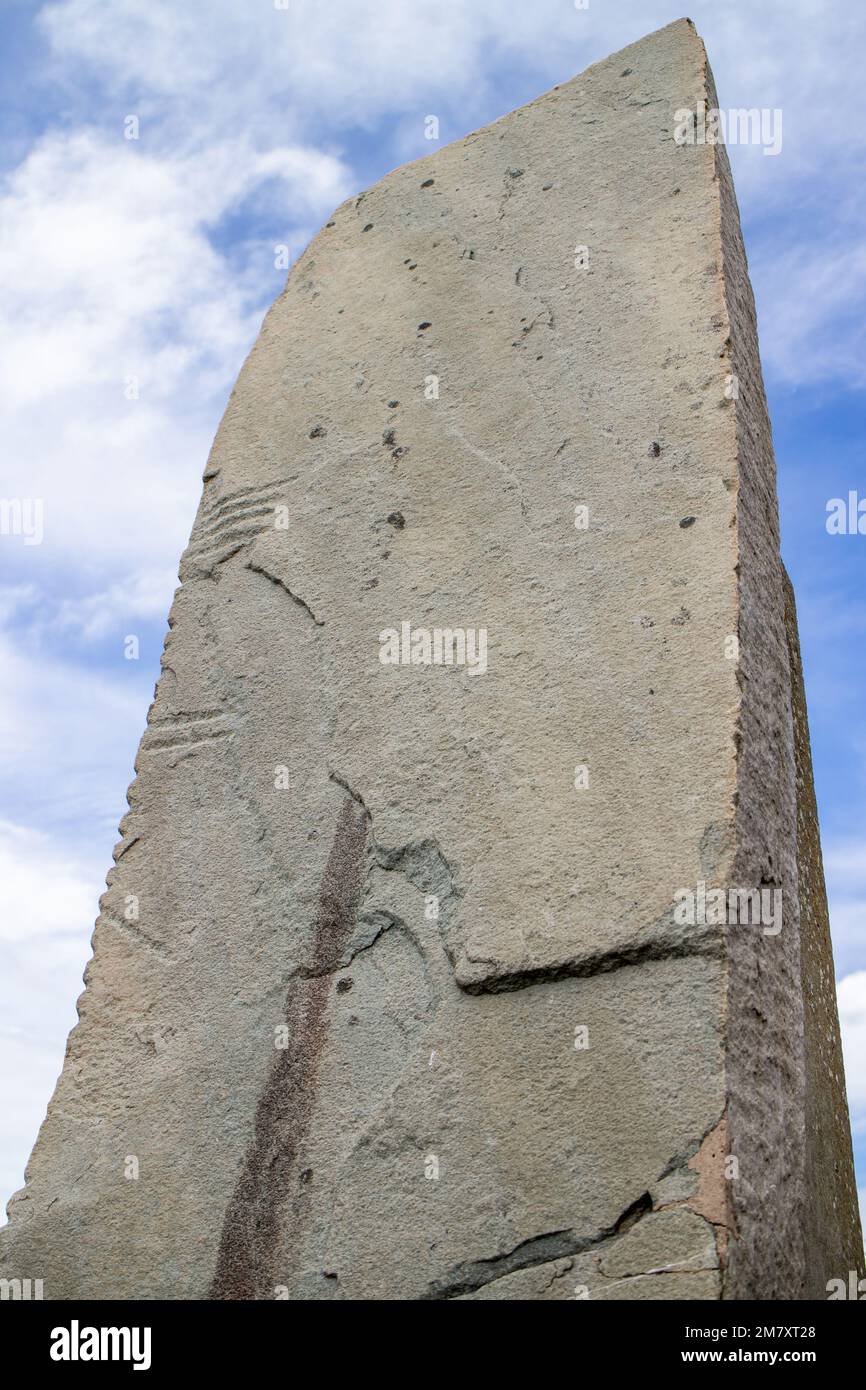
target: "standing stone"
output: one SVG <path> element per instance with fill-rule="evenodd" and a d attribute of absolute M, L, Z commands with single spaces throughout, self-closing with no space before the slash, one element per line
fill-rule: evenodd
<path fill-rule="evenodd" d="M 343 204 L 295 266 L 240 375 L 212 450 L 145 733 L 62 1074 L 1 1243 L 3 1276 L 43 1278 L 46 1298 L 538 1299 L 815 1298 L 862 1262 L 796 624 L 780 558 L 774 464 L 747 270 L 727 157 L 721 146 L 675 140 L 676 112 L 717 103 L 702 43 L 683 19 Z M 701 910 L 718 888 L 764 893 L 765 913 L 751 926 Z"/>

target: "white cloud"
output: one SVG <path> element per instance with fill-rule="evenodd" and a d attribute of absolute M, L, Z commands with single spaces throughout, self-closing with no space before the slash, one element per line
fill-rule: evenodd
<path fill-rule="evenodd" d="M 830 916 L 836 968 L 844 970 L 866 958 L 866 891 L 860 896 L 837 895 L 831 887 L 829 892 Z"/>
<path fill-rule="evenodd" d="M 8 632 L 0 632 L 0 773 L 7 818 L 0 820 L 0 1053 L 0 1203 L 23 1183 L 23 1170 L 62 1064 L 66 1036 L 75 1022 L 75 1002 L 82 989 L 81 978 L 119 819 L 126 808 L 124 791 L 133 774 L 133 754 L 143 726 L 147 697 L 140 689 L 67 664 L 49 650 L 30 655 Z M 30 603 L 32 594 L 19 592 L 11 598 Z"/>
<path fill-rule="evenodd" d="M 7 818 L 30 825 L 57 828 L 97 847 L 108 864 L 117 824 L 125 809 L 124 791 L 132 778 L 135 749 L 143 728 L 152 687 L 143 684 L 135 663 L 125 661 L 118 651 L 117 674 L 100 674 L 62 660 L 49 649 L 29 653 L 9 633 L 0 633 L 0 772 Z"/>
<path fill-rule="evenodd" d="M 829 906 L 834 955 L 837 971 L 845 974 L 866 959 L 866 841 L 826 841 L 823 858 Z"/>
<path fill-rule="evenodd" d="M 0 193 L 0 393 L 6 451 L 5 494 L 44 499 L 45 539 L 38 556 L 24 556 L 29 569 L 86 556 L 91 571 L 102 563 L 144 573 L 144 587 L 157 581 L 146 572 L 176 565 L 191 524 L 203 466 L 220 406 L 261 317 L 265 276 L 229 262 L 210 240 L 214 227 L 250 195 L 278 185 L 281 200 L 305 216 L 329 211 L 345 194 L 348 174 L 337 160 L 303 147 L 280 146 L 258 153 L 241 142 L 213 145 L 193 157 L 159 157 L 89 130 L 67 135 L 48 133 L 5 182 Z M 282 287 L 271 256 L 270 298 Z"/>
<path fill-rule="evenodd" d="M 31 584 L 8 585 L 0 587 L 0 627 L 5 627 L 15 615 L 28 608 L 38 601 L 38 591 L 35 585 Z"/>
<path fill-rule="evenodd" d="M 846 976 L 838 982 L 837 991 L 848 1097 L 851 1114 L 852 1128 L 856 1132 L 866 1132 L 866 970 L 861 970 Z"/>
<path fill-rule="evenodd" d="M 866 218 L 850 229 L 844 241 L 836 231 L 833 238 L 799 238 L 787 248 L 765 244 L 752 262 L 752 273 L 760 278 L 766 344 L 765 363 L 784 384 L 844 381 L 851 387 L 866 387 L 866 330 L 862 311 L 866 300 L 866 248 L 861 244 L 866 231 Z"/>
<path fill-rule="evenodd" d="M 321 5 L 317 0 L 290 0 L 287 10 L 277 10 L 271 1 L 242 7 L 230 0 L 213 0 L 205 12 L 197 7 L 184 11 L 167 0 L 63 0 L 43 8 L 39 21 L 58 58 L 85 60 L 114 93 L 151 93 L 154 118 L 168 105 L 203 127 L 222 130 L 241 124 L 259 133 L 272 127 L 277 111 L 292 130 L 310 122 L 372 128 L 382 114 L 418 107 L 421 94 L 461 100 L 484 80 L 484 70 L 494 56 L 506 56 L 527 66 L 546 66 L 554 56 L 556 40 L 582 45 L 594 25 L 568 4 L 542 3 L 531 12 L 520 6 L 506 10 L 494 0 L 420 0 L 409 6 L 401 0 L 355 0 Z"/>
<path fill-rule="evenodd" d="M 33 583 L 0 587 L 0 629 L 10 629 L 14 623 L 18 640 L 31 651 L 40 647 L 47 652 L 66 637 L 87 645 L 112 636 L 118 658 L 122 643 L 129 634 L 140 636 L 136 628 L 154 622 L 162 632 L 177 582 L 176 567 L 163 570 L 152 568 L 142 571 L 133 571 L 102 588 L 75 595 L 61 592 L 50 605 L 46 603 L 44 593 Z"/>
<path fill-rule="evenodd" d="M 0 941 L 18 941 L 64 932 L 80 932 L 83 925 L 90 922 L 92 917 L 94 885 L 81 880 L 80 869 L 69 857 L 61 855 L 45 833 L 0 820 Z M 51 866 L 52 888 L 50 894 L 45 892 L 45 865 Z"/>
<path fill-rule="evenodd" d="M 113 631 L 127 635 L 125 630 L 134 619 L 165 619 L 177 581 L 175 572 L 171 570 L 159 571 L 152 569 L 144 572 L 134 573 L 125 579 L 112 584 L 107 589 L 78 598 L 65 598 L 60 601 L 53 624 L 54 631 L 78 632 L 85 641 L 92 641 L 103 637 Z"/>
<path fill-rule="evenodd" d="M 63 1062 L 66 1028 L 62 1036 L 23 1036 L 0 1028 L 0 1046 L 4 1064 L 0 1072 L 0 1225 L 5 1224 L 5 1203 L 12 1194 L 24 1185 L 24 1168 L 36 1138 Z M 44 997 L 46 1011 L 61 1000 Z M 74 1011 L 69 1026 L 75 1022 Z M 61 992 L 68 996 L 68 988 Z"/>
<path fill-rule="evenodd" d="M 0 1048 L 4 1062 L 0 1070 L 0 1200 L 23 1184 L 23 1170 L 62 1065 L 66 1037 L 76 1018 L 74 1003 L 82 988 L 81 977 L 87 957 L 99 890 L 92 864 L 76 857 L 45 833 L 0 820 L 0 935 L 4 966 L 0 979 Z"/>

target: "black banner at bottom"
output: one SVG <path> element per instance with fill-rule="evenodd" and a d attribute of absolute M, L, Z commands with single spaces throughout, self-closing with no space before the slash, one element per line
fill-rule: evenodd
<path fill-rule="evenodd" d="M 861 1352 L 864 1324 L 858 1310 L 841 1305 L 866 1301 L 862 1296 L 819 1302 L 738 1303 L 575 1300 L 565 1313 L 521 1303 L 505 1325 L 481 1322 L 435 1323 L 431 1308 L 392 1304 L 377 1337 L 375 1303 L 359 1303 L 365 1320 L 355 1326 L 353 1308 L 339 1299 L 340 1307 L 280 1302 L 53 1302 L 7 1300 L 0 1304 L 0 1326 L 6 1355 L 26 1372 L 35 1369 L 62 1378 L 72 1374 L 93 1377 L 102 1368 L 157 1377 L 187 1371 L 266 1370 L 272 1365 L 276 1374 L 310 1376 L 302 1370 L 307 1357 L 326 1348 L 328 1377 L 344 1362 L 354 1372 L 377 1369 L 396 1352 L 394 1375 L 408 1373 L 404 1336 L 414 1336 L 415 1372 L 429 1379 L 440 1354 L 444 1373 L 456 1371 L 453 1332 L 483 1337 L 477 1355 L 487 1374 L 504 1354 L 513 1373 L 517 1370 L 516 1356 L 539 1358 L 538 1370 L 554 1351 L 586 1368 L 586 1357 L 598 1354 L 607 1372 L 760 1365 L 770 1370 L 798 1365 L 814 1368 L 824 1376 L 850 1364 Z M 471 1343 L 461 1342 L 460 1371 L 472 1370 Z M 530 1340 L 542 1328 L 561 1342 L 546 1345 Z"/>

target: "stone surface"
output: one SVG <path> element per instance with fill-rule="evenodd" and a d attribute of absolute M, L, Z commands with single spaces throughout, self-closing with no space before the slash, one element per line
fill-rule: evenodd
<path fill-rule="evenodd" d="M 802 689 L 790 656 L 772 453 L 747 271 L 725 150 L 674 142 L 674 112 L 716 100 L 701 40 L 682 20 L 341 206 L 293 269 L 240 375 L 212 449 L 166 647 L 63 1072 L 0 1245 L 2 1274 L 45 1279 L 45 1297 L 391 1299 L 822 1297 L 826 1279 L 856 1267 L 860 1250 Z M 678 923 L 676 892 L 708 885 L 783 889 L 784 930 Z M 486 631 L 486 665 L 382 664 L 381 633 L 402 626 Z"/>

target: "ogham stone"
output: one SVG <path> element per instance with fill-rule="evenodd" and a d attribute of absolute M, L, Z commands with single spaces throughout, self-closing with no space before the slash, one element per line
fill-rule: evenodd
<path fill-rule="evenodd" d="M 242 371 L 218 431 L 170 619 L 170 631 L 63 1071 L 0 1245 L 3 1276 L 44 1278 L 45 1298 L 325 1299 L 826 1298 L 826 1281 L 862 1264 L 796 625 L 780 558 L 774 465 L 745 257 L 725 149 L 675 140 L 675 112 L 717 103 L 703 45 L 685 19 L 633 45 L 494 124 L 395 172 L 339 208 L 294 267 Z M 782 928 L 683 919 L 676 906 L 705 887 L 782 892 Z"/>

